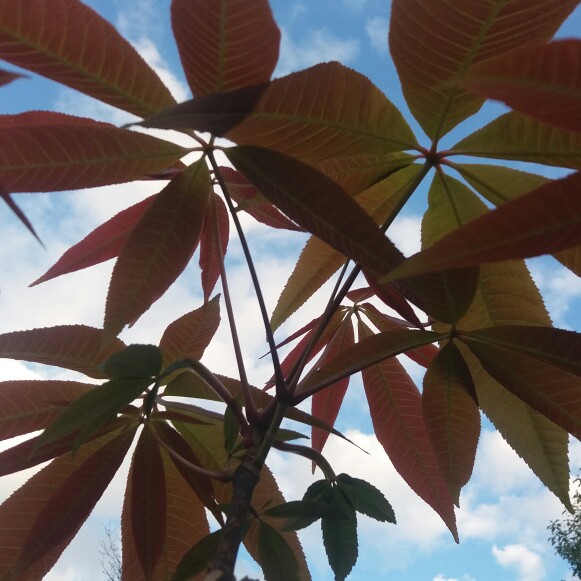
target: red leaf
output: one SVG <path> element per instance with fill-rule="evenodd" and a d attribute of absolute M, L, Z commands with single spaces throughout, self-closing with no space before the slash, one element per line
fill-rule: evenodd
<path fill-rule="evenodd" d="M 449 489 L 455 504 L 459 506 L 460 490 L 469 480 L 472 473 L 480 431 L 480 415 L 473 381 L 470 371 L 459 350 L 453 343 L 449 342 L 438 353 L 424 376 L 422 398 L 422 406 L 424 419 L 436 456 L 441 473 Z"/>
<path fill-rule="evenodd" d="M 188 0 L 172 0 L 172 25 L 185 74 L 194 96 L 198 96 L 231 90 L 250 85 L 255 85 L 269 80 L 278 59 L 280 32 L 273 18 L 268 0 Z"/>
<path fill-rule="evenodd" d="M 107 337 L 115 336 L 128 324 L 134 322 L 166 291 L 188 264 L 199 242 L 210 188 L 210 177 L 204 160 L 202 159 L 177 176 L 159 193 L 142 218 L 130 234 L 114 268 L 106 304 L 105 321 L 105 333 Z"/>
<path fill-rule="evenodd" d="M 16 203 L 12 197 L 4 188 L 0 183 L 0 195 L 10 209 L 28 230 L 37 240 L 44 248 L 44 245 L 41 240 L 39 236 L 33 226 L 31 222 L 26 215 Z"/>
<path fill-rule="evenodd" d="M 428 135 L 436 140 L 480 108 L 483 100 L 460 87 L 470 65 L 497 56 L 505 55 L 510 50 L 534 41 L 549 40 L 577 4 L 578 0 L 506 0 L 501 2 L 462 0 L 393 0 L 389 39 L 390 50 L 400 78 L 406 100 L 412 112 Z"/>
<path fill-rule="evenodd" d="M 349 383 L 350 377 L 346 377 L 314 395 L 312 399 L 312 415 L 333 427 L 344 399 Z M 336 357 L 340 357 L 343 351 L 351 347 L 355 342 L 352 322 L 348 317 L 338 328 L 329 342 L 315 368 L 325 364 Z M 312 446 L 316 451 L 321 452 L 329 435 L 328 431 L 312 426 Z"/>
<path fill-rule="evenodd" d="M 153 573 L 160 558 L 164 546 L 166 530 L 167 503 L 163 462 L 159 445 L 151 432 L 152 427 L 145 425 L 137 444 L 133 457 L 130 482 L 131 490 L 131 504 L 132 534 L 141 567 L 146 579 L 153 579 Z"/>
<path fill-rule="evenodd" d="M 175 144 L 145 134 L 118 128 L 109 124 L 72 116 L 50 112 L 35 111 L 14 115 L 0 115 L 0 181 L 7 192 L 35 192 L 72 190 L 126 182 L 144 178 L 148 175 L 166 169 L 186 154 L 188 150 Z"/>
<path fill-rule="evenodd" d="M 303 229 L 292 222 L 265 198 L 241 173 L 228 167 L 220 167 L 220 171 L 228 188 L 228 192 L 234 201 L 238 204 L 238 208 L 243 210 L 260 222 L 274 228 L 285 229 L 293 231 L 304 231 Z"/>
<path fill-rule="evenodd" d="M 0 579 L 42 579 L 55 563 L 64 549 L 72 539 L 88 514 L 84 516 L 88 504 L 93 503 L 93 495 L 99 497 L 112 477 L 112 467 L 119 454 L 119 447 L 130 445 L 127 430 L 120 435 L 108 434 L 81 447 L 76 455 L 67 454 L 57 459 L 32 477 L 0 506 L 0 547 Z M 35 545 L 31 547 L 32 553 L 26 554 L 21 550 L 29 541 L 33 528 L 40 532 L 41 527 L 57 525 L 51 532 L 53 543 L 57 533 L 65 536 L 61 542 L 39 557 Z M 17 576 L 14 567 L 18 559 L 28 559 L 35 556 L 36 563 L 28 568 L 25 576 Z M 68 486 L 75 481 L 87 483 L 87 487 L 81 490 L 68 490 L 68 497 L 64 496 Z M 36 538 L 43 550 L 47 549 L 49 538 Z M 84 502 L 85 507 L 74 519 L 69 511 L 81 509 Z M 95 461 L 100 459 L 106 462 L 103 468 Z M 65 532 L 72 522 L 74 527 Z"/>
<path fill-rule="evenodd" d="M 77 382 L 65 381 L 43 381 L 26 380 L 22 381 L 7 381 L 0 383 L 0 441 L 43 429 L 58 416 L 63 406 L 69 403 L 93 387 L 92 385 Z"/>
<path fill-rule="evenodd" d="M 581 39 L 567 39 L 534 46 L 529 45 L 493 59 L 480 63 L 469 70 L 465 86 L 484 97 L 503 101 L 510 107 L 544 122 L 556 125 L 569 130 L 581 130 L 581 76 L 579 72 L 581 64 Z"/>
<path fill-rule="evenodd" d="M 117 338 L 104 345 L 104 335 L 101 329 L 80 325 L 60 326 L 0 334 L 0 357 L 27 361 L 62 367 L 83 373 L 89 377 L 100 378 L 107 377 L 99 367 L 110 355 L 123 349 L 125 344 Z"/>
<path fill-rule="evenodd" d="M 67 250 L 61 257 L 46 273 L 31 284 L 33 286 L 62 275 L 90 267 L 118 256 L 133 228 L 139 221 L 156 196 L 151 196 L 146 199 L 122 211 L 95 229 L 81 241 Z"/>
<path fill-rule="evenodd" d="M 33 71 L 140 117 L 144 117 L 174 104 L 175 100 L 160 79 L 128 41 L 123 38 L 112 25 L 79 0 L 51 0 L 50 4 L 42 0 L 1 0 L 0 5 L 0 58 L 19 66 Z"/>
<path fill-rule="evenodd" d="M 16 73 L 12 71 L 8 71 L 1 69 L 0 70 L 0 86 L 6 85 L 15 80 L 22 77 L 23 75 Z"/>
<path fill-rule="evenodd" d="M 164 367 L 179 360 L 190 358 L 197 360 L 201 359 L 204 352 L 214 335 L 220 323 L 220 314 L 219 297 L 216 297 L 203 306 L 184 315 L 169 325 L 164 332 L 159 346 L 164 358 Z"/>
<path fill-rule="evenodd" d="M 458 543 L 458 538 L 452 497 L 439 471 L 435 455 L 430 442 L 423 418 L 420 392 L 396 358 L 392 358 L 362 369 L 363 383 L 376 436 L 388 455 L 394 467 L 413 490 L 439 514 L 450 530 Z"/>
<path fill-rule="evenodd" d="M 201 281 L 204 294 L 204 301 L 207 302 L 220 276 L 222 262 L 226 254 L 229 238 L 229 214 L 224 202 L 217 194 L 213 194 L 209 200 L 200 242 L 200 255 L 199 262 L 202 272 Z"/>
<path fill-rule="evenodd" d="M 581 185 L 581 172 L 559 180 L 554 180 L 527 194 L 506 203 L 496 210 L 489 212 L 446 235 L 427 249 L 413 256 L 388 276 L 394 278 L 410 276 L 447 269 L 455 269 L 482 263 L 529 257 L 560 251 L 581 244 L 581 197 L 578 192 Z"/>
<path fill-rule="evenodd" d="M 365 288 L 356 289 L 349 291 L 346 296 L 347 298 L 355 303 L 371 298 L 375 294 L 373 290 L 369 287 L 363 287 Z"/>

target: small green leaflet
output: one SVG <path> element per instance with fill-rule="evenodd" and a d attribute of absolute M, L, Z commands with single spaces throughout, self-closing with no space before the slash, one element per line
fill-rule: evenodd
<path fill-rule="evenodd" d="M 150 378 L 160 374 L 162 363 L 162 353 L 158 347 L 151 345 L 142 345 L 137 344 L 130 345 L 123 350 L 112 355 L 103 365 L 103 369 L 108 376 L 113 379 L 127 379 Z"/>
<path fill-rule="evenodd" d="M 260 561 L 266 581 L 300 581 L 298 561 L 289 545 L 281 534 L 271 526 L 260 520 L 258 532 L 258 546 Z"/>
<path fill-rule="evenodd" d="M 354 478 L 344 473 L 337 475 L 337 486 L 356 511 L 382 522 L 386 521 L 395 524 L 396 520 L 395 514 L 391 505 L 379 490 L 365 480 Z"/>

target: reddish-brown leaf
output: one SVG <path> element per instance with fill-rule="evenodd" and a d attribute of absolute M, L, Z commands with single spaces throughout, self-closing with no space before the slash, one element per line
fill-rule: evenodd
<path fill-rule="evenodd" d="M 118 33 L 116 29 L 93 10 L 78 0 L 52 0 L 48 3 L 43 0 L 0 0 L 0 58 L 19 66 L 33 71 L 140 117 L 144 117 L 174 104 L 175 100 L 158 76 L 146 63 L 134 47 Z"/>
<path fill-rule="evenodd" d="M 43 429 L 59 415 L 61 408 L 89 390 L 93 385 L 69 381 L 45 381 L 26 380 L 22 381 L 7 381 L 0 383 L 0 441 Z"/>
<path fill-rule="evenodd" d="M 118 128 L 110 124 L 53 112 L 34 111 L 20 114 L 0 116 L 0 181 L 7 192 L 37 192 L 70 190 L 114 184 L 145 178 L 149 175 L 166 169 L 187 153 L 187 149 L 170 142 L 137 132 Z"/>
<path fill-rule="evenodd" d="M 439 514 L 450 530 L 457 542 L 458 538 L 455 519 L 453 499 L 440 473 L 436 459 L 423 418 L 421 396 L 418 389 L 397 359 L 392 357 L 377 364 L 365 367 L 362 372 L 363 383 L 376 436 L 384 448 L 395 468 L 413 490 Z M 371 332 L 360 325 L 363 336 Z M 376 335 L 363 341 L 371 341 Z"/>
<path fill-rule="evenodd" d="M 377 328 L 380 331 L 385 331 L 404 328 L 409 325 L 406 321 L 402 321 L 394 318 L 378 310 L 375 306 L 370 303 L 365 303 L 361 306 L 361 310 Z M 427 368 L 431 363 L 433 359 L 438 353 L 438 348 L 432 344 L 428 344 L 403 353 L 418 364 Z"/>
<path fill-rule="evenodd" d="M 198 244 L 203 226 L 205 211 L 210 191 L 210 177 L 205 161 L 201 159 L 171 181 L 156 197 L 140 221 L 131 232 L 120 254 L 113 271 L 105 312 L 105 333 L 107 337 L 114 337 L 128 324 L 133 323 L 166 291 L 188 264 Z"/>
<path fill-rule="evenodd" d="M 166 528 L 167 506 L 164 467 L 159 444 L 153 435 L 151 426 L 146 425 L 141 433 L 133 457 L 131 471 L 131 478 L 128 484 L 131 488 L 131 512 L 132 534 L 142 571 L 146 579 L 153 580 L 153 573 L 161 556 L 165 541 Z"/>
<path fill-rule="evenodd" d="M 280 32 L 273 18 L 268 0 L 172 0 L 172 26 L 185 74 L 194 96 L 198 96 L 231 90 L 268 81 L 278 60 Z"/>
<path fill-rule="evenodd" d="M 0 357 L 52 365 L 78 371 L 90 377 L 99 378 L 107 377 L 99 366 L 107 360 L 110 355 L 123 349 L 125 344 L 117 338 L 104 345 L 104 335 L 101 329 L 80 325 L 60 326 L 0 334 Z"/>
<path fill-rule="evenodd" d="M 103 223 L 89 234 L 81 241 L 68 249 L 54 265 L 43 275 L 29 286 L 33 286 L 62 275 L 90 267 L 118 256 L 133 228 L 139 221 L 156 196 L 150 196 L 144 200 L 120 212 L 109 220 Z"/>
<path fill-rule="evenodd" d="M 72 539 L 90 511 L 92 504 L 85 515 L 81 515 L 93 501 L 92 495 L 99 497 L 115 472 L 113 468 L 122 449 L 131 443 L 125 430 L 122 434 L 108 434 L 81 447 L 75 456 L 67 454 L 60 457 L 32 477 L 0 506 L 0 547 L 0 579 L 42 579 L 55 563 L 64 549 Z M 51 549 L 40 555 L 33 545 L 28 556 L 22 551 L 33 530 L 40 531 L 39 527 L 51 527 L 58 526 L 50 532 L 53 542 L 58 531 L 66 536 Z M 35 559 L 35 564 L 29 567 L 25 575 L 15 576 L 15 564 L 21 559 Z M 86 485 L 83 489 L 68 491 L 68 497 L 63 497 L 69 483 L 84 481 Z M 36 539 L 44 550 L 48 547 L 47 539 L 41 537 Z M 78 510 L 84 504 L 86 508 L 73 519 L 70 511 Z M 94 461 L 100 459 L 107 464 L 102 468 Z M 75 526 L 68 529 L 74 520 Z M 70 506 L 62 506 L 68 502 Z"/>
<path fill-rule="evenodd" d="M 481 63 L 469 69 L 464 86 L 484 97 L 503 101 L 510 107 L 544 122 L 556 125 L 569 130 L 581 131 L 581 40 L 577 39 L 556 40 L 547 44 L 529 45 L 493 59 Z"/>
<path fill-rule="evenodd" d="M 265 196 L 295 222 L 362 266 L 376 272 L 385 272 L 403 261 L 403 255 L 379 229 L 374 222 L 350 196 L 332 180 L 306 164 L 271 150 L 250 146 L 241 146 L 227 150 L 228 157 Z"/>
<path fill-rule="evenodd" d="M 238 208 L 243 210 L 258 221 L 271 227 L 296 231 L 302 231 L 304 230 L 292 222 L 265 198 L 241 173 L 228 167 L 221 167 L 220 171 L 227 186 L 228 191 L 233 200 L 238 204 Z"/>
<path fill-rule="evenodd" d="M 164 367 L 179 360 L 188 358 L 199 360 L 213 337 L 220 323 L 220 312 L 219 297 L 216 297 L 201 307 L 186 314 L 168 325 L 161 339 L 159 347 L 164 357 Z"/>
<path fill-rule="evenodd" d="M 392 4 L 389 44 L 409 107 L 428 135 L 436 140 L 480 108 L 483 99 L 462 88 L 462 83 L 470 66 L 507 52 L 530 42 L 548 40 L 578 3 L 577 0 L 507 0 L 503 2 L 492 0 L 475 1 L 471 0 L 394 0 Z"/>
<path fill-rule="evenodd" d="M 370 336 L 359 341 L 352 347 L 317 370 L 299 384 L 298 395 L 314 388 L 319 389 L 332 384 L 346 376 L 351 375 L 376 364 L 412 349 L 428 344 L 436 342 L 446 338 L 447 334 L 439 334 L 428 331 L 420 331 L 405 329 L 394 329 Z"/>
<path fill-rule="evenodd" d="M 164 473 L 166 496 L 166 526 L 163 532 L 165 542 L 160 559 L 152 576 L 154 580 L 171 578 L 183 556 L 194 544 L 209 533 L 209 527 L 203 505 L 174 465 L 166 451 L 162 449 L 161 453 Z M 132 499 L 131 488 L 127 487 L 125 495 L 122 516 L 122 580 L 127 581 L 146 581 L 139 559 L 134 542 L 132 524 Z M 201 581 L 200 577 L 195 577 L 195 581 Z M 129 483 L 132 477 L 130 473 Z"/>
<path fill-rule="evenodd" d="M 482 263 L 529 257 L 560 251 L 581 244 L 581 197 L 578 192 L 581 185 L 581 172 L 559 180 L 555 180 L 527 194 L 515 199 L 453 231 L 422 252 L 412 257 L 387 277 L 394 278 L 475 265 Z"/>
<path fill-rule="evenodd" d="M 449 342 L 438 353 L 424 376 L 422 396 L 422 407 L 424 419 L 432 445 L 434 449 L 440 470 L 456 505 L 459 505 L 460 490 L 469 480 L 472 473 L 480 431 L 480 415 L 473 381 L 470 371 L 455 343 Z"/>
<path fill-rule="evenodd" d="M 222 262 L 226 254 L 229 238 L 229 214 L 224 202 L 217 194 L 212 194 L 208 202 L 207 209 L 200 241 L 200 255 L 199 262 L 202 273 L 201 282 L 204 295 L 204 301 L 208 301 L 220 276 Z"/>
<path fill-rule="evenodd" d="M 10 193 L 5 190 L 1 183 L 0 186 L 0 196 L 4 201 L 10 209 L 27 229 L 37 240 L 40 244 L 44 246 L 32 223 L 28 218 L 24 212 L 16 203 Z"/>
<path fill-rule="evenodd" d="M 350 377 L 348 376 L 329 386 L 325 389 L 315 394 L 312 399 L 312 415 L 333 427 L 348 388 Z M 315 367 L 321 366 L 336 357 L 340 357 L 343 352 L 355 343 L 353 325 L 349 317 L 339 326 L 321 356 Z M 316 451 L 321 452 L 329 435 L 328 431 L 313 426 L 312 431 L 312 446 Z"/>
<path fill-rule="evenodd" d="M 0 86 L 2 86 L 10 83 L 17 79 L 22 77 L 23 75 L 16 73 L 12 71 L 8 71 L 1 69 L 0 70 Z"/>

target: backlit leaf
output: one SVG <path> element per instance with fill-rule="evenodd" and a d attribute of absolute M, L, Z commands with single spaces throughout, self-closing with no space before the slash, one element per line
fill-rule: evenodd
<path fill-rule="evenodd" d="M 490 212 L 457 229 L 441 239 L 425 250 L 407 260 L 405 264 L 393 271 L 388 277 L 393 278 L 447 269 L 476 265 L 481 263 L 530 257 L 566 249 L 581 244 L 581 198 L 578 194 L 581 183 L 581 173 L 553 181 Z"/>
<path fill-rule="evenodd" d="M 299 569 L 297 560 L 291 548 L 281 534 L 266 522 L 260 521 L 258 527 L 258 549 L 260 557 L 260 562 L 266 581 L 296 581 L 300 580 Z"/>
<path fill-rule="evenodd" d="M 423 414 L 427 430 L 434 449 L 441 473 L 448 486 L 456 505 L 459 505 L 460 490 L 469 480 L 472 473 L 480 431 L 480 415 L 473 381 L 469 368 L 454 343 L 448 342 L 438 353 L 427 370 L 423 381 L 422 404 Z"/>
<path fill-rule="evenodd" d="M 155 378 L 161 372 L 162 356 L 160 349 L 153 345 L 145 345 L 133 344 L 120 351 L 110 356 L 104 364 L 103 369 L 111 379 L 124 379 Z"/>
<path fill-rule="evenodd" d="M 170 142 L 137 132 L 118 128 L 110 124 L 53 112 L 33 111 L 14 115 L 0 115 L 0 182 L 8 192 L 40 192 L 70 190 L 114 184 L 143 179 L 170 166 L 187 153 L 187 149 Z"/>
<path fill-rule="evenodd" d="M 103 426 L 117 417 L 118 413 L 140 395 L 152 382 L 151 378 L 140 379 L 113 379 L 100 386 L 96 386 L 69 404 L 45 430 L 39 439 L 39 446 L 47 445 L 78 430 L 79 433 L 74 442 L 73 450 L 76 451 L 86 440 Z"/>
<path fill-rule="evenodd" d="M 188 581 L 195 575 L 203 573 L 207 568 L 209 563 L 216 553 L 221 536 L 223 530 L 219 529 L 202 539 L 189 549 L 180 562 L 171 581 Z"/>
<path fill-rule="evenodd" d="M 219 295 L 210 301 L 170 323 L 164 332 L 160 342 L 160 349 L 163 355 L 165 366 L 180 360 L 189 358 L 197 360 L 201 359 L 204 352 L 216 332 L 220 322 L 220 310 Z"/>
<path fill-rule="evenodd" d="M 0 196 L 4 201 L 13 213 L 27 229 L 37 240 L 40 244 L 44 246 L 40 238 L 32 224 L 24 212 L 16 203 L 13 197 L 5 190 L 0 183 Z"/>
<path fill-rule="evenodd" d="M 134 430 L 129 429 L 107 435 L 86 445 L 73 457 L 69 454 L 60 457 L 36 474 L 0 507 L 0 516 L 2 523 L 0 530 L 0 541 L 3 548 L 0 557 L 0 573 L 3 578 L 34 579 L 43 578 L 75 535 L 90 513 L 117 471 L 133 440 Z"/>
<path fill-rule="evenodd" d="M 579 168 L 581 164 L 581 133 L 542 123 L 532 118 L 517 112 L 510 112 L 499 117 L 473 133 L 459 142 L 451 148 L 450 154 L 457 155 L 464 155 L 539 163 L 547 165 L 568 168 Z"/>
<path fill-rule="evenodd" d="M 194 96 L 198 96 L 235 89 L 268 81 L 277 62 L 280 37 L 280 32 L 274 20 L 267 0 L 254 0 L 250 2 L 243 0 L 173 0 L 172 5 L 172 26 L 185 74 Z"/>
<path fill-rule="evenodd" d="M 208 201 L 204 224 L 200 241 L 200 255 L 199 262 L 202 273 L 201 280 L 205 303 L 208 301 L 220 276 L 221 264 L 226 254 L 229 238 L 229 214 L 224 202 L 215 192 Z"/>
<path fill-rule="evenodd" d="M 210 190 L 210 176 L 203 158 L 174 178 L 156 197 L 128 238 L 114 268 L 108 294 L 105 316 L 105 332 L 108 337 L 116 336 L 126 325 L 134 322 L 166 291 L 188 264 L 199 242 L 204 219 L 205 210 Z"/>
<path fill-rule="evenodd" d="M 111 354 L 121 350 L 125 345 L 117 338 L 104 346 L 104 337 L 101 329 L 80 325 L 71 326 L 60 326 L 0 334 L 0 357 L 21 360 L 66 368 L 81 372 L 90 377 L 99 378 L 107 377 L 99 367 Z"/>
<path fill-rule="evenodd" d="M 159 445 L 152 433 L 152 428 L 146 425 L 142 431 L 133 456 L 130 481 L 131 499 L 132 536 L 144 576 L 148 580 L 153 580 L 153 574 L 164 547 L 166 531 L 167 506 L 164 467 Z"/>
<path fill-rule="evenodd" d="M 480 63 L 469 70 L 465 83 L 466 87 L 484 97 L 503 101 L 510 107 L 544 122 L 559 126 L 569 130 L 581 131 L 581 39 L 567 39 L 522 48 L 505 55 Z"/>
<path fill-rule="evenodd" d="M 99 226 L 78 243 L 69 248 L 61 257 L 46 273 L 31 284 L 33 286 L 59 276 L 92 266 L 118 256 L 125 243 L 130 232 L 139 221 L 154 199 L 153 195 L 144 200 L 120 212 L 112 218 Z"/>
<path fill-rule="evenodd" d="M 1 69 L 0 70 L 0 86 L 2 86 L 10 83 L 17 79 L 22 77 L 23 75 L 17 73 L 12 71 L 8 71 Z"/>
<path fill-rule="evenodd" d="M 90 384 L 68 381 L 46 381 L 25 380 L 21 381 L 6 381 L 0 383 L 0 439 L 7 439 L 39 430 L 44 428 L 59 415 L 62 406 L 72 401 L 92 388 Z"/>
<path fill-rule="evenodd" d="M 447 0 L 394 0 L 392 4 L 389 44 L 408 105 L 424 130 L 431 138 L 438 139 L 479 109 L 484 100 L 462 88 L 462 83 L 471 65 L 505 53 L 530 42 L 549 40 L 577 4 L 577 0 L 485 0 L 478 2 L 463 0 L 452 3 Z"/>
<path fill-rule="evenodd" d="M 315 394 L 312 398 L 312 415 L 332 426 L 334 425 L 348 388 L 350 376 L 347 376 L 323 390 Z M 325 349 L 315 367 L 320 367 L 337 357 L 341 357 L 343 352 L 353 346 L 355 341 L 353 325 L 349 317 L 338 328 Z M 313 427 L 312 432 L 312 448 L 321 453 L 329 435 L 328 431 Z"/>
<path fill-rule="evenodd" d="M 273 203 L 297 223 L 362 266 L 374 271 L 383 272 L 401 262 L 402 256 L 389 239 L 382 234 L 373 221 L 336 183 L 309 166 L 287 156 L 259 147 L 246 146 L 227 149 L 227 155 L 237 168 Z"/>
<path fill-rule="evenodd" d="M 1 0 L 0 5 L 0 58 L 78 90 L 102 101 L 138 116 L 143 117 L 172 105 L 175 101 L 159 77 L 146 63 L 135 48 L 117 32 L 115 28 L 89 7 L 77 0 L 53 0 L 48 4 L 42 0 Z"/>

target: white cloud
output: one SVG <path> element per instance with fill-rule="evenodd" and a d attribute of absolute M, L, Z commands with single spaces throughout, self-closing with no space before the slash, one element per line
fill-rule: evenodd
<path fill-rule="evenodd" d="M 374 50 L 380 54 L 388 54 L 388 18 L 374 17 L 366 21 L 366 33 L 370 43 Z"/>
<path fill-rule="evenodd" d="M 442 574 L 439 574 L 435 577 L 434 577 L 432 581 L 476 581 L 476 579 L 475 579 L 469 575 L 465 574 L 460 578 L 450 578 L 446 577 Z"/>
<path fill-rule="evenodd" d="M 421 216 L 399 216 L 390 227 L 388 231 L 388 235 L 396 245 L 404 254 L 408 256 L 417 252 L 421 249 L 421 240 L 420 236 L 421 228 Z"/>
<path fill-rule="evenodd" d="M 360 49 L 359 41 L 352 38 L 343 39 L 338 37 L 328 30 L 323 28 L 307 32 L 305 36 L 299 39 L 291 37 L 288 29 L 281 27 L 281 34 L 280 58 L 274 74 L 277 77 L 283 76 L 295 71 L 306 68 L 318 63 L 329 61 L 339 61 L 345 64 L 352 62 L 358 56 Z"/>
<path fill-rule="evenodd" d="M 500 548 L 495 544 L 492 549 L 492 553 L 497 561 L 502 567 L 515 570 L 519 581 L 541 581 L 546 578 L 546 574 L 544 565 L 540 555 L 530 549 L 526 546 L 521 544 L 513 544 L 507 545 L 503 548 Z"/>

